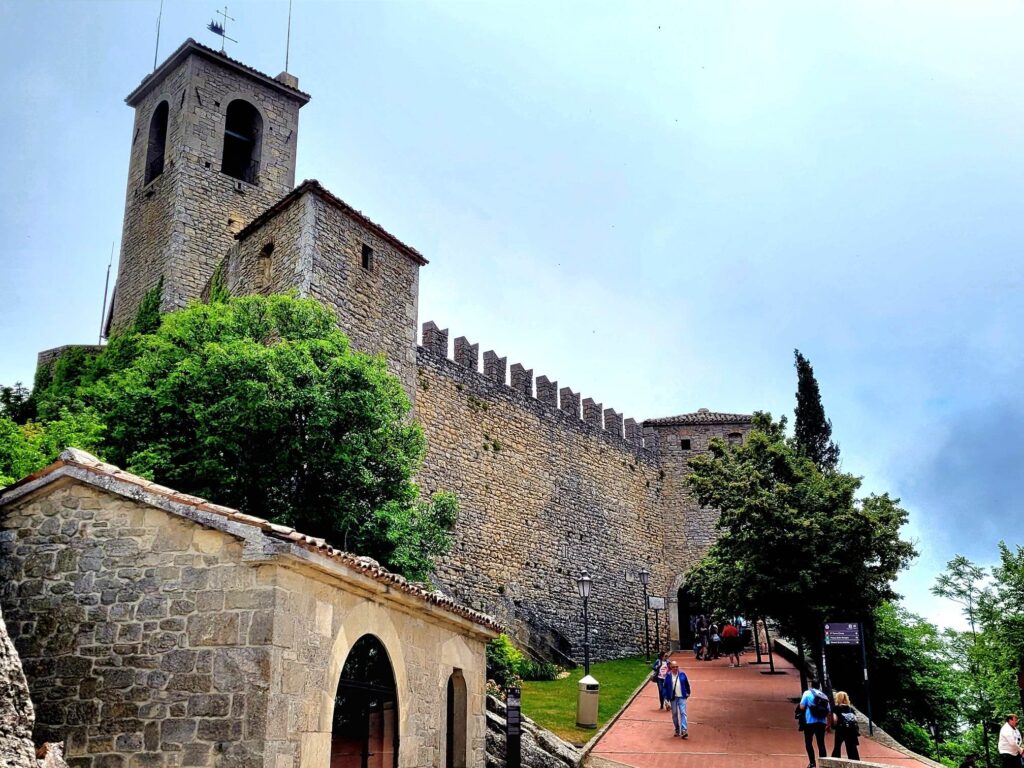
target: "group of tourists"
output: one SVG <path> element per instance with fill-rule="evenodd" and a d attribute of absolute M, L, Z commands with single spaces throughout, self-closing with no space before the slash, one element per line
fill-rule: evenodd
<path fill-rule="evenodd" d="M 825 738 L 826 733 L 831 729 L 834 733 L 834 742 L 831 757 L 841 757 L 842 748 L 845 746 L 848 759 L 859 760 L 859 723 L 848 694 L 843 691 L 835 691 L 831 698 L 821 689 L 816 679 L 803 694 L 796 708 L 795 716 L 804 735 L 805 747 L 809 762 L 809 768 L 814 768 L 816 764 L 814 747 L 816 742 L 818 757 L 827 757 Z"/>
<path fill-rule="evenodd" d="M 694 636 L 693 652 L 697 661 L 712 661 L 723 655 L 729 656 L 731 667 L 739 667 L 744 645 L 743 634 L 743 619 L 725 620 L 720 624 L 711 617 L 703 615 L 691 616 L 691 630 Z"/>

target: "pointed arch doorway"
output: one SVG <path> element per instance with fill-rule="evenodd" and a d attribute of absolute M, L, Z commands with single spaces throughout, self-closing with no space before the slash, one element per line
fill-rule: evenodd
<path fill-rule="evenodd" d="M 368 633 L 357 640 L 347 657 L 341 674 L 335 699 L 332 731 L 330 768 L 397 768 L 399 751 L 398 700 L 393 669 L 385 647 L 377 637 Z"/>

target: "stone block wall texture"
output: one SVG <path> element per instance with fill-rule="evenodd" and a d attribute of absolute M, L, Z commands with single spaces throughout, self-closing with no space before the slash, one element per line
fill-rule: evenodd
<path fill-rule="evenodd" d="M 467 733 L 472 765 L 482 764 L 484 748 L 484 639 L 448 625 L 406 598 L 374 599 L 366 584 L 346 589 L 332 576 L 277 551 L 261 551 L 253 543 L 150 506 L 78 482 L 61 480 L 46 492 L 28 496 L 0 511 L 0 600 L 37 704 L 36 736 L 39 741 L 65 739 L 68 764 L 74 768 L 216 767 L 221 768 L 325 768 L 330 749 L 331 711 L 342 665 L 356 639 L 369 632 L 378 636 L 388 650 L 398 683 L 402 766 L 438 766 L 443 755 L 446 682 L 454 669 L 461 669 L 467 683 L 470 712 Z"/>
<path fill-rule="evenodd" d="M 34 714 L 28 687 L 17 652 L 12 643 L 7 631 L 2 612 L 0 610 L 0 764 L 6 768 L 37 768 L 32 733 Z"/>
<path fill-rule="evenodd" d="M 428 453 L 418 478 L 425 491 L 450 490 L 459 495 L 460 511 L 454 547 L 438 568 L 437 580 L 458 600 L 496 616 L 516 633 L 519 640 L 549 654 L 582 657 L 582 605 L 574 582 L 582 567 L 588 569 L 595 581 L 589 607 L 592 653 L 595 658 L 622 656 L 643 648 L 642 588 L 634 576 L 641 565 L 647 565 L 663 583 L 686 565 L 673 555 L 667 558 L 662 542 L 665 509 L 661 501 L 663 482 L 656 454 L 471 369 L 421 348 L 418 360 L 417 413 L 427 435 Z"/>
<path fill-rule="evenodd" d="M 281 292 L 294 289 L 301 295 L 315 298 L 331 308 L 355 349 L 370 354 L 384 354 L 389 370 L 401 380 L 411 398 L 414 394 L 419 263 L 361 219 L 342 210 L 316 182 L 306 182 L 272 215 L 242 235 L 242 239 L 229 252 L 225 262 L 226 287 L 234 294 Z M 363 268 L 363 245 L 372 249 L 370 269 Z M 265 256 L 270 244 L 273 252 Z"/>
<path fill-rule="evenodd" d="M 129 324 L 144 293 L 164 276 L 163 311 L 179 308 L 198 296 L 240 229 L 287 193 L 294 184 L 298 113 L 303 100 L 223 63 L 217 54 L 191 52 L 137 102 L 127 186 L 125 215 L 113 318 L 114 330 Z M 263 123 L 257 184 L 250 184 L 221 173 L 226 109 L 233 99 L 245 99 L 260 112 Z M 169 113 L 164 172 L 146 185 L 144 181 L 151 116 L 162 101 L 168 102 Z"/>

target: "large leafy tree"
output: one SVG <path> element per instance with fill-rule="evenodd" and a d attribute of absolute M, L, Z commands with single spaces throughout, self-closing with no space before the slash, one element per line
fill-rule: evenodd
<path fill-rule="evenodd" d="M 191 305 L 154 322 L 152 302 L 144 302 L 134 327 L 111 343 L 103 354 L 68 370 L 61 363 L 48 373 L 36 397 L 40 413 L 94 413 L 106 429 L 100 448 L 105 459 L 165 484 L 319 536 L 346 550 L 367 555 L 412 578 L 426 578 L 435 556 L 449 548 L 458 505 L 449 493 L 423 500 L 412 478 L 426 449 L 422 429 L 409 418 L 410 403 L 398 380 L 388 373 L 383 359 L 353 352 L 330 311 L 314 301 L 282 295 L 241 297 Z"/>
<path fill-rule="evenodd" d="M 692 459 L 689 483 L 701 505 L 719 509 L 718 540 L 691 574 L 690 584 L 711 605 L 725 611 L 769 616 L 778 621 L 786 632 L 820 650 L 821 625 L 827 620 L 866 620 L 883 601 L 895 598 L 891 582 L 915 554 L 913 546 L 898 534 L 907 516 L 897 500 L 885 494 L 856 497 L 862 481 L 851 475 L 832 471 L 824 472 L 785 438 L 785 419 L 775 422 L 769 414 L 757 413 L 745 443 L 734 446 L 713 440 L 708 453 Z"/>
<path fill-rule="evenodd" d="M 794 350 L 795 364 L 798 382 L 796 398 L 794 433 L 794 441 L 799 453 L 809 458 L 821 471 L 832 471 L 837 468 L 839 460 L 839 447 L 832 439 L 832 424 L 826 416 L 821 400 L 819 387 L 811 364 L 798 350 Z"/>

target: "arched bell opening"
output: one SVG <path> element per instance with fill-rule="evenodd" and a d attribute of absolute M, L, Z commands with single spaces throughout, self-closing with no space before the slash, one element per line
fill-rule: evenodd
<path fill-rule="evenodd" d="M 399 738 L 398 700 L 393 669 L 385 647 L 377 637 L 367 634 L 358 639 L 347 656 L 341 674 L 335 699 L 332 729 L 330 768 L 398 768 Z"/>

